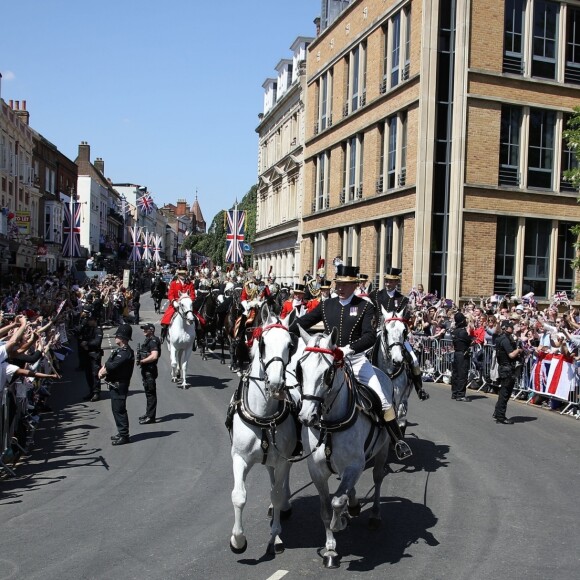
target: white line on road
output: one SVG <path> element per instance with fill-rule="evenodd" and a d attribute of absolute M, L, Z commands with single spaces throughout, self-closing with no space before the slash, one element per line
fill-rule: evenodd
<path fill-rule="evenodd" d="M 267 579 L 265 580 L 279 580 L 285 576 L 287 573 L 288 575 L 288 571 L 284 570 L 279 570 L 276 572 Z"/>

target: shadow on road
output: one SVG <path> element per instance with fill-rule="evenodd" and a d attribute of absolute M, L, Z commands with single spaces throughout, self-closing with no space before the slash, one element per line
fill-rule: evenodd
<path fill-rule="evenodd" d="M 227 388 L 231 386 L 232 380 L 234 385 L 237 385 L 238 377 L 232 374 L 232 378 L 226 378 L 226 379 L 218 377 L 203 375 L 188 375 L 188 388 L 210 388 L 219 390 Z"/>
<path fill-rule="evenodd" d="M 424 505 L 399 497 L 382 498 L 381 505 L 382 525 L 378 531 L 368 529 L 368 515 L 365 506 L 371 502 L 360 499 L 363 510 L 360 516 L 351 520 L 346 530 L 335 535 L 337 542 L 337 550 L 341 558 L 341 567 L 354 572 L 370 571 L 386 563 L 394 564 L 405 558 L 414 557 L 406 551 L 415 544 L 422 542 L 430 546 L 436 546 L 440 544 L 430 530 L 437 524 L 437 519 L 429 508 Z M 315 549 L 321 559 L 320 565 L 322 570 L 322 558 L 325 541 L 324 527 L 321 519 L 318 496 L 297 497 L 293 501 L 293 515 L 291 519 L 284 522 L 282 535 L 286 550 L 299 549 Z M 265 553 L 259 558 L 244 558 L 237 561 L 241 564 L 256 566 L 275 557 Z M 264 538 L 265 545 L 269 538 Z"/>
<path fill-rule="evenodd" d="M 179 432 L 180 431 L 174 430 L 176 431 L 158 431 L 142 432 L 135 434 L 131 434 L 131 442 L 134 443 L 150 439 L 155 439 L 163 437 L 167 437 Z"/>
<path fill-rule="evenodd" d="M 524 416 L 513 416 L 511 417 L 515 424 L 516 423 L 525 423 L 534 421 L 538 421 L 538 417 Z"/>
<path fill-rule="evenodd" d="M 181 420 L 189 418 L 194 416 L 194 413 L 172 413 L 174 414 L 169 414 L 164 416 L 157 419 L 157 423 L 164 422 L 166 422 L 174 420 Z"/>

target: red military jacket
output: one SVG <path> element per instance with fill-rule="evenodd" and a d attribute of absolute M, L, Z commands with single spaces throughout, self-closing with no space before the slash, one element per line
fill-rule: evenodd
<path fill-rule="evenodd" d="M 168 294 L 168 298 L 171 304 L 175 300 L 179 300 L 180 294 L 187 293 L 193 301 L 195 299 L 195 291 L 193 283 L 189 282 L 184 283 L 179 280 L 175 280 L 170 283 Z"/>

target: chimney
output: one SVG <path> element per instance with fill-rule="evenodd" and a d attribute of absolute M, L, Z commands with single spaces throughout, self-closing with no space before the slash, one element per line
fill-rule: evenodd
<path fill-rule="evenodd" d="M 90 145 L 86 142 L 84 141 L 80 143 L 78 151 L 78 160 L 81 161 L 90 162 Z"/>
<path fill-rule="evenodd" d="M 15 109 L 14 111 L 17 116 L 27 125 L 29 125 L 29 119 L 30 115 L 28 111 L 26 109 L 26 100 L 22 100 L 22 106 L 20 109 L 20 103 L 19 101 L 15 101 Z"/>
<path fill-rule="evenodd" d="M 176 212 L 176 216 L 185 216 L 187 212 L 187 201 L 183 199 L 181 199 L 177 201 Z"/>
<path fill-rule="evenodd" d="M 94 162 L 94 166 L 100 173 L 104 175 L 104 163 L 103 159 L 99 157 L 100 158 L 96 158 Z"/>

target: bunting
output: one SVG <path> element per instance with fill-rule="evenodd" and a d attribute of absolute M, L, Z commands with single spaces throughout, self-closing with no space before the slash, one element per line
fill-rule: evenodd
<path fill-rule="evenodd" d="M 129 261 L 135 262 L 141 260 L 141 240 L 140 242 L 141 234 L 141 229 L 135 224 L 132 229 L 130 226 L 129 230 L 131 235 L 132 241 L 131 245 L 132 249 Z"/>

